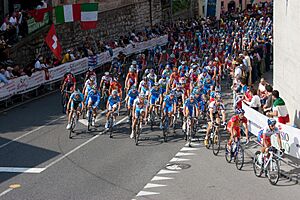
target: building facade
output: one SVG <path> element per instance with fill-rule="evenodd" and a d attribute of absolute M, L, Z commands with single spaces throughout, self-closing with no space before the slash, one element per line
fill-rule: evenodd
<path fill-rule="evenodd" d="M 284 99 L 288 109 L 292 124 L 296 124 L 299 129 L 300 127 L 300 88 L 299 90 L 300 81 L 299 77 L 300 73 L 300 64 L 299 60 L 300 55 L 299 51 L 300 41 L 299 35 L 300 31 L 300 26 L 299 22 L 300 14 L 300 1 L 296 0 L 275 0 L 274 3 L 274 70 L 274 88 L 280 91 L 280 96 Z"/>

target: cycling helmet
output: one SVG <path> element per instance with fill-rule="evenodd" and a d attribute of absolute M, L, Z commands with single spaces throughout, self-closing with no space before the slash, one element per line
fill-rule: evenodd
<path fill-rule="evenodd" d="M 189 73 L 187 71 L 185 74 L 185 77 L 189 77 Z"/>
<path fill-rule="evenodd" d="M 180 83 L 176 83 L 176 87 L 182 87 L 182 84 Z"/>
<path fill-rule="evenodd" d="M 163 50 L 162 53 L 165 54 L 166 52 L 166 50 Z"/>
<path fill-rule="evenodd" d="M 91 88 L 91 90 L 97 90 L 97 89 L 96 85 L 92 85 Z"/>
<path fill-rule="evenodd" d="M 166 79 L 166 75 L 164 74 L 163 73 L 161 77 L 164 79 Z"/>
<path fill-rule="evenodd" d="M 173 52 L 170 56 L 171 58 L 175 58 L 175 54 L 174 56 Z"/>
<path fill-rule="evenodd" d="M 132 61 L 132 65 L 136 65 L 138 63 L 136 61 Z"/>
<path fill-rule="evenodd" d="M 134 67 L 130 67 L 129 70 L 129 72 L 134 72 Z"/>
<path fill-rule="evenodd" d="M 165 68 L 168 69 L 170 69 L 170 65 L 168 63 Z"/>
<path fill-rule="evenodd" d="M 207 73 L 208 72 L 206 68 L 204 68 L 202 72 L 205 73 Z"/>
<path fill-rule="evenodd" d="M 196 65 L 192 65 L 192 68 L 195 69 L 199 66 Z"/>
<path fill-rule="evenodd" d="M 272 118 L 270 118 L 267 120 L 268 126 L 271 126 L 276 124 L 276 120 Z"/>
<path fill-rule="evenodd" d="M 195 97 L 196 96 L 192 95 L 191 94 L 190 99 L 195 99 Z"/>
<path fill-rule="evenodd" d="M 145 95 L 143 94 L 139 94 L 139 98 L 140 98 L 144 99 L 145 97 Z"/>
<path fill-rule="evenodd" d="M 174 91 L 171 91 L 169 95 L 172 96 L 176 95 L 175 94 Z"/>
<path fill-rule="evenodd" d="M 159 86 L 159 83 L 155 82 L 154 85 L 155 86 Z"/>
<path fill-rule="evenodd" d="M 150 73 L 154 73 L 154 69 L 150 69 Z"/>
<path fill-rule="evenodd" d="M 105 76 L 108 76 L 109 74 L 109 72 L 105 72 Z"/>
<path fill-rule="evenodd" d="M 215 92 L 217 93 L 215 93 L 215 98 L 220 99 L 221 99 L 221 97 L 220 93 Z"/>
<path fill-rule="evenodd" d="M 132 87 L 131 85 L 131 90 L 135 91 L 136 89 L 137 91 L 137 88 L 134 84 Z"/>
<path fill-rule="evenodd" d="M 113 90 L 112 93 L 112 95 L 117 95 L 118 93 L 118 91 L 117 90 Z"/>
<path fill-rule="evenodd" d="M 80 95 L 81 94 L 77 91 L 74 91 L 73 95 L 74 93 L 74 96 Z"/>
<path fill-rule="evenodd" d="M 120 79 L 117 77 L 118 76 L 114 77 L 114 81 L 116 81 L 116 82 Z"/>
<path fill-rule="evenodd" d="M 246 112 L 242 109 L 236 109 L 235 113 L 239 115 L 240 114 L 244 114 Z"/>
<path fill-rule="evenodd" d="M 146 77 L 145 75 L 143 78 L 144 81 L 147 81 L 148 79 L 147 75 Z"/>
<path fill-rule="evenodd" d="M 93 71 L 93 67 L 89 67 L 89 71 Z"/>

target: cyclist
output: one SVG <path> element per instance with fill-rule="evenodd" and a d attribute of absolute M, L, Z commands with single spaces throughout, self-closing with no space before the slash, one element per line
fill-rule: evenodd
<path fill-rule="evenodd" d="M 195 97 L 196 96 L 192 95 L 184 102 L 183 109 L 183 113 L 185 120 L 183 124 L 183 129 L 185 132 L 186 128 L 186 119 L 189 117 L 193 118 L 192 119 L 196 117 L 197 118 L 199 114 L 198 106 L 198 102 L 195 99 Z M 191 128 L 194 124 L 194 120 L 192 120 Z"/>
<path fill-rule="evenodd" d="M 119 95 L 118 97 L 118 92 L 117 90 L 113 90 L 111 94 L 108 99 L 106 106 L 107 112 L 108 110 L 106 117 L 106 122 L 105 127 L 107 130 L 108 126 L 108 120 L 110 116 L 111 113 L 113 113 L 118 110 L 118 114 L 119 113 L 121 105 L 121 101 Z M 115 120 L 114 118 L 114 122 L 113 127 L 115 124 Z"/>
<path fill-rule="evenodd" d="M 76 91 L 71 94 L 69 101 L 67 105 L 67 110 L 66 110 L 69 115 L 68 116 L 68 123 L 66 128 L 68 131 L 71 127 L 71 119 L 74 111 L 78 111 L 81 113 L 83 109 L 83 102 L 84 98 L 82 93 Z M 76 118 L 79 119 L 79 116 Z"/>
<path fill-rule="evenodd" d="M 91 89 L 88 94 L 86 100 L 88 109 L 92 108 L 93 110 L 93 115 L 92 126 L 95 126 L 95 120 L 97 115 L 98 105 L 99 107 L 101 97 L 99 92 L 98 91 L 96 86 L 94 85 L 90 87 L 92 88 Z M 87 113 L 87 117 L 89 118 L 89 110 Z"/>
<path fill-rule="evenodd" d="M 118 77 L 114 77 L 113 80 L 110 85 L 109 93 L 111 94 L 113 90 L 117 90 L 119 97 L 122 98 L 122 86 L 119 82 L 119 78 Z"/>
<path fill-rule="evenodd" d="M 150 69 L 150 72 L 147 76 L 147 77 L 150 83 L 151 88 L 154 84 L 155 83 L 157 82 L 157 76 L 154 72 L 154 69 Z"/>
<path fill-rule="evenodd" d="M 167 79 L 166 75 L 162 75 L 160 80 L 158 82 L 160 86 L 163 97 L 164 96 L 166 92 L 168 80 L 167 82 L 166 77 Z"/>
<path fill-rule="evenodd" d="M 163 101 L 162 108 L 161 110 L 163 111 L 161 123 L 160 127 L 162 130 L 162 124 L 164 123 L 165 117 L 168 113 L 169 118 L 170 117 L 174 114 L 172 113 L 176 113 L 176 108 L 177 100 L 175 96 L 175 94 L 172 90 L 170 93 L 170 94 L 165 97 Z"/>
<path fill-rule="evenodd" d="M 154 105 L 154 108 L 157 108 L 156 105 L 160 105 L 162 101 L 162 94 L 160 86 L 159 88 L 159 83 L 155 83 L 153 87 L 151 88 L 149 97 L 148 102 L 150 102 L 149 113 L 151 113 L 153 108 Z M 158 110 L 155 111 L 158 113 Z"/>
<path fill-rule="evenodd" d="M 96 74 L 93 68 L 94 67 L 89 67 L 89 70 L 86 72 L 85 77 L 85 81 L 89 79 L 91 76 L 95 76 L 96 78 Z"/>
<path fill-rule="evenodd" d="M 109 90 L 111 82 L 112 82 L 112 78 L 109 74 L 109 72 L 105 72 L 104 76 L 102 76 L 100 84 L 101 92 L 101 97 L 104 98 L 104 93 Z"/>
<path fill-rule="evenodd" d="M 140 94 L 144 94 L 146 96 L 148 95 L 150 87 L 151 87 L 150 82 L 147 76 L 144 76 L 142 81 L 140 82 L 138 91 L 139 91 Z"/>
<path fill-rule="evenodd" d="M 221 119 L 220 118 L 221 114 L 222 116 L 222 121 L 223 121 L 222 125 L 224 125 L 226 124 L 225 119 L 226 121 L 225 108 L 225 107 L 223 103 L 222 102 L 220 95 L 216 95 L 215 100 L 210 103 L 208 107 L 208 118 L 207 116 L 208 122 L 208 128 L 207 126 L 206 136 L 204 141 L 204 145 L 207 146 L 208 144 L 208 140 L 212 126 L 215 120 L 217 124 L 220 124 Z"/>
<path fill-rule="evenodd" d="M 276 120 L 272 118 L 270 118 L 267 120 L 268 126 L 259 131 L 258 136 L 259 141 L 263 142 L 262 143 L 261 153 L 268 153 L 269 148 L 272 146 L 271 141 L 271 136 L 274 135 L 277 137 L 277 141 L 280 148 L 283 153 L 285 151 L 282 149 L 282 145 L 280 131 L 278 127 L 276 127 Z"/>
<path fill-rule="evenodd" d="M 66 78 L 64 80 L 61 88 L 61 92 L 67 91 L 71 91 L 72 92 L 76 90 L 76 79 L 72 74 L 68 74 Z"/>
<path fill-rule="evenodd" d="M 230 135 L 230 138 L 228 142 L 228 149 L 230 149 L 231 145 L 231 143 L 235 137 L 239 139 L 241 136 L 241 128 L 239 127 L 243 126 L 245 130 L 246 137 L 247 143 L 248 141 L 248 124 L 247 119 L 244 115 L 245 111 L 242 109 L 236 109 L 235 113 L 236 113 L 229 121 L 227 127 L 227 129 Z"/>
<path fill-rule="evenodd" d="M 172 71 L 169 64 L 167 64 L 165 68 L 162 72 L 162 77 L 163 75 L 168 78 L 166 79 L 169 80 L 172 73 Z"/>
<path fill-rule="evenodd" d="M 148 107 L 148 103 L 146 99 L 144 94 L 139 94 L 139 98 L 135 99 L 133 105 L 133 113 L 132 128 L 132 132 L 130 136 L 130 138 L 134 138 L 135 136 L 135 132 L 134 130 L 137 124 L 137 119 L 140 117 L 142 117 L 143 121 L 146 121 L 146 116 L 149 114 L 147 113 Z"/>
<path fill-rule="evenodd" d="M 135 85 L 133 85 L 129 91 L 125 99 L 126 105 L 127 105 L 127 109 L 129 114 L 130 115 L 130 111 L 131 111 L 131 115 L 132 115 L 132 110 L 130 109 L 132 109 L 134 101 L 139 95 L 139 94 Z M 129 116 L 130 117 L 132 116 Z M 129 119 L 128 120 L 129 122 Z"/>
<path fill-rule="evenodd" d="M 126 93 L 128 93 L 129 88 L 130 89 L 132 85 L 136 85 L 137 83 L 137 81 L 138 77 L 134 67 L 130 67 L 129 70 L 129 72 L 126 77 L 125 82 L 126 89 Z"/>

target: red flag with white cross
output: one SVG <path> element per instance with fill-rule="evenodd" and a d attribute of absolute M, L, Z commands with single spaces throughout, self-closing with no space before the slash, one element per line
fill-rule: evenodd
<path fill-rule="evenodd" d="M 58 40 L 58 36 L 57 38 L 55 27 L 53 23 L 45 39 L 45 41 L 51 50 L 58 60 L 62 60 L 62 55 L 61 57 L 62 49 L 62 48 Z"/>

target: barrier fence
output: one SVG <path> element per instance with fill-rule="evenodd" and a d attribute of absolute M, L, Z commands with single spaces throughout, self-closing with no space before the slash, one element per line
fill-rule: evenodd
<path fill-rule="evenodd" d="M 161 46 L 167 44 L 168 40 L 168 36 L 164 35 L 147 41 L 137 43 L 133 45 L 131 44 L 124 48 L 119 47 L 113 50 L 113 56 L 108 52 L 104 52 L 88 58 L 84 58 L 72 62 L 66 63 L 56 67 L 48 69 L 47 71 L 42 71 L 34 72 L 30 77 L 26 75 L 13 79 L 9 80 L 9 83 L 0 85 L 0 101 L 6 100 L 17 94 L 23 94 L 29 92 L 38 88 L 42 85 L 47 85 L 53 83 L 59 82 L 64 75 L 69 71 L 76 75 L 82 74 L 88 70 L 89 66 L 93 66 L 95 69 L 101 66 L 106 63 L 111 62 L 113 58 L 117 56 L 122 51 L 125 55 L 129 55 L 137 53 L 153 47 L 157 45 Z"/>
<path fill-rule="evenodd" d="M 278 123 L 278 127 L 280 131 L 282 143 L 282 147 L 285 149 L 285 153 L 296 158 L 300 159 L 300 147 L 299 143 L 300 137 L 300 129 L 294 128 L 294 127 Z M 262 128 L 267 127 L 267 121 L 268 117 L 255 110 L 243 103 L 243 108 L 245 111 L 245 116 L 248 120 L 248 124 L 249 132 L 250 132 L 256 136 L 258 136 L 258 133 Z M 279 149 L 279 146 L 277 142 L 276 136 L 272 136 L 271 138 L 271 142 L 273 146 Z"/>

